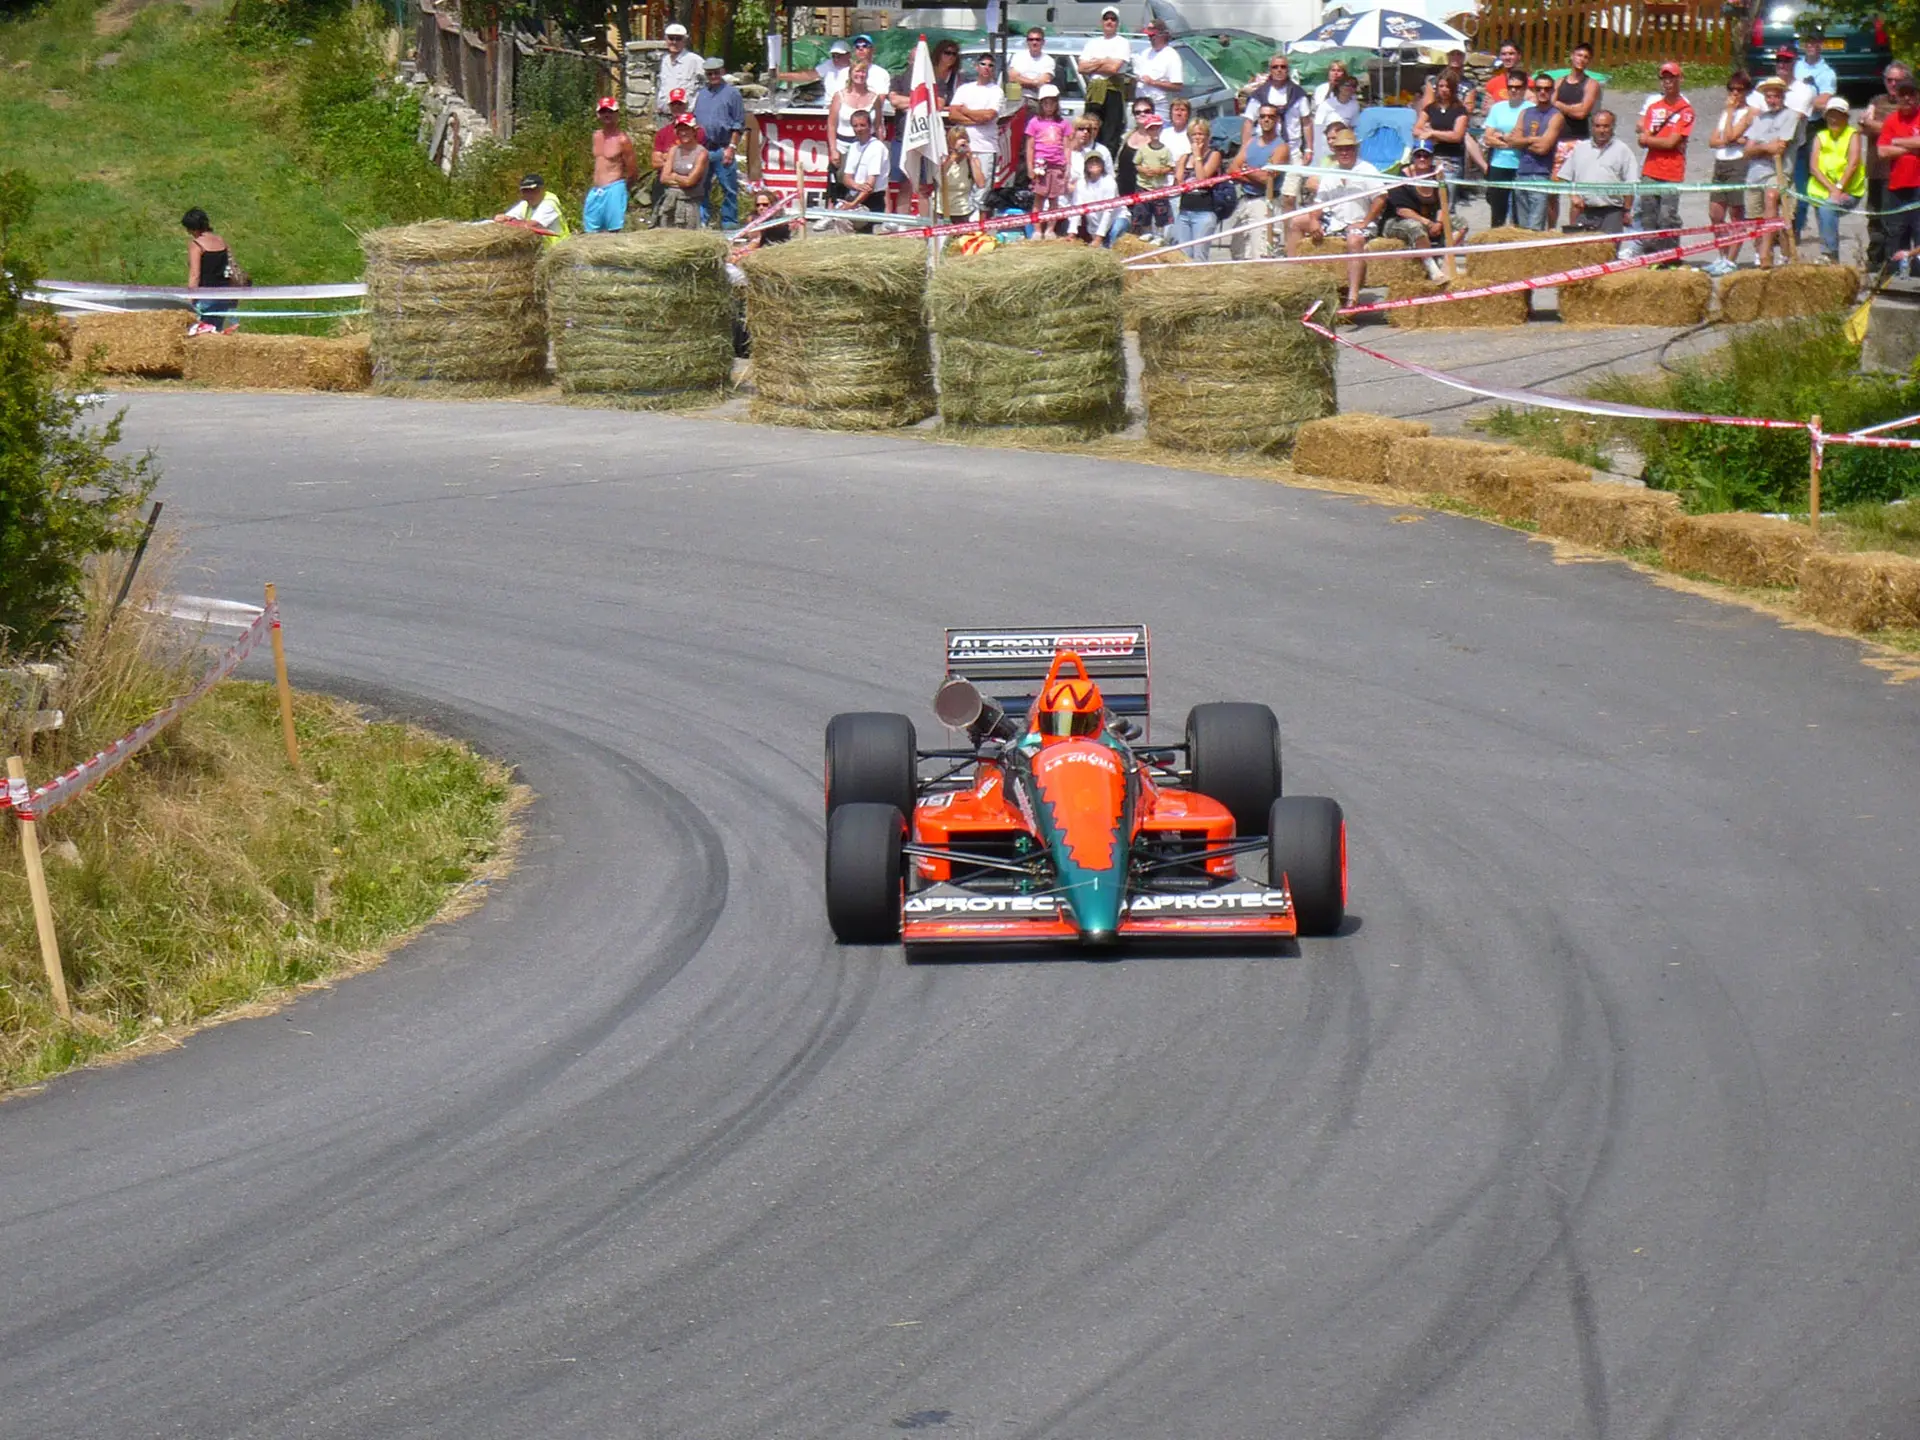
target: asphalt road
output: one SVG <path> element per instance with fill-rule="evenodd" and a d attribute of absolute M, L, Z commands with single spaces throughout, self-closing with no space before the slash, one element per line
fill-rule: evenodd
<path fill-rule="evenodd" d="M 1853 646 L 1655 586 L 1618 565 L 1566 565 L 1513 531 L 1267 484 L 1093 461 L 523 405 L 438 406 L 352 398 L 140 395 L 127 434 L 164 452 L 168 514 L 191 538 L 190 589 L 245 598 L 277 579 L 297 678 L 371 691 L 513 758 L 540 794 L 522 867 L 485 908 L 330 993 L 0 1107 L 0 1430 L 10 1436 L 840 1437 L 921 1431 L 1013 1437 L 1735 1437 L 1739 1440 L 1920 1435 L 1920 1292 L 1915 695 L 1860 664 Z M 942 624 L 1139 618 L 1154 625 L 1163 719 L 1204 698 L 1271 700 L 1286 726 L 1290 789 L 1339 796 L 1353 827 L 1352 933 L 1283 952 L 906 967 L 897 950 L 835 948 L 820 908 L 819 730 L 837 708 L 901 707 L 926 725 Z"/>

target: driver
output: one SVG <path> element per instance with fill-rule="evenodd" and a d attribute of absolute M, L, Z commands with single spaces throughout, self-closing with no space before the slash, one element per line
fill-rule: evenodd
<path fill-rule="evenodd" d="M 1035 729 L 1044 745 L 1066 738 L 1098 736 L 1104 723 L 1104 700 L 1094 680 L 1077 678 L 1058 680 L 1043 693 L 1035 714 Z"/>

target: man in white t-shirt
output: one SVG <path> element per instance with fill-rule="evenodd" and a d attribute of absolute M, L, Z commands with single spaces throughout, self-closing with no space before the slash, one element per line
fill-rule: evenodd
<path fill-rule="evenodd" d="M 1132 43 L 1119 33 L 1120 14 L 1117 8 L 1108 5 L 1100 13 L 1101 34 L 1085 42 L 1076 63 L 1087 92 L 1086 111 L 1101 120 L 1100 140 L 1111 152 L 1116 148 L 1124 131 L 1128 96 L 1128 82 L 1122 78 L 1130 69 L 1132 62 Z"/>
<path fill-rule="evenodd" d="M 860 34 L 852 38 L 852 64 L 865 63 L 868 67 L 868 89 L 876 94 L 890 95 L 890 73 L 882 66 L 873 60 L 874 43 L 870 35 Z"/>
<path fill-rule="evenodd" d="M 999 145 L 999 117 L 1006 97 L 1003 88 L 995 79 L 995 62 L 991 54 L 982 54 L 976 58 L 974 79 L 956 88 L 947 113 L 949 122 L 967 126 L 970 149 L 978 162 L 988 189 L 994 185 Z"/>
<path fill-rule="evenodd" d="M 511 221 L 520 222 L 550 232 L 546 243 L 551 244 L 571 233 L 556 197 L 545 189 L 543 177 L 536 172 L 523 176 L 519 189 L 519 201 L 501 214 L 494 217 L 496 221 Z"/>
<path fill-rule="evenodd" d="M 1184 89 L 1184 67 L 1180 55 L 1170 44 L 1170 32 L 1165 22 L 1156 19 L 1147 26 L 1150 49 L 1135 61 L 1135 71 L 1140 94 L 1152 100 L 1157 114 L 1164 120 L 1169 117 L 1171 100 Z"/>
<path fill-rule="evenodd" d="M 1055 59 L 1045 48 L 1045 32 L 1038 26 L 1027 31 L 1025 48 L 1010 55 L 1007 64 L 1009 78 L 1020 86 L 1023 100 L 1030 105 L 1037 101 L 1039 86 L 1056 82 Z"/>
<path fill-rule="evenodd" d="M 668 25 L 663 33 L 666 47 L 661 57 L 656 85 L 656 111 L 662 115 L 674 113 L 668 97 L 673 89 L 682 89 L 690 96 L 704 86 L 704 59 L 689 49 L 687 28 L 678 22 Z"/>
<path fill-rule="evenodd" d="M 839 173 L 842 195 L 835 208 L 846 210 L 863 209 L 878 212 L 886 209 L 886 180 L 891 166 L 887 145 L 873 136 L 871 113 L 863 109 L 854 111 L 852 117 L 853 139 L 843 146 Z M 871 223 L 856 224 L 855 228 L 864 231 L 871 230 Z"/>
<path fill-rule="evenodd" d="M 1343 174 L 1310 177 L 1307 183 L 1311 203 L 1327 207 L 1316 213 L 1297 216 L 1288 221 L 1291 254 L 1293 240 L 1305 240 L 1319 236 L 1343 240 L 1346 250 L 1357 257 L 1363 253 L 1368 240 L 1375 237 L 1386 203 L 1387 183 L 1375 166 L 1358 159 L 1358 140 L 1354 131 L 1343 124 L 1329 129 L 1327 140 L 1334 166 Z M 1365 274 L 1365 261 L 1357 258 L 1348 264 L 1347 305 L 1357 304 Z"/>

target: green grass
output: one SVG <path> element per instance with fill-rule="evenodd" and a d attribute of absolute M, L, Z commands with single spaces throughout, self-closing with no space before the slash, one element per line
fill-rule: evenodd
<path fill-rule="evenodd" d="M 1900 504 L 1863 504 L 1848 506 L 1834 513 L 1830 521 L 1823 519 L 1823 530 L 1836 531 L 1848 547 L 1857 550 L 1877 550 L 1920 556 L 1920 501 Z"/>
<path fill-rule="evenodd" d="M 1608 428 L 1595 418 L 1558 411 L 1517 409 L 1502 406 L 1475 422 L 1475 427 L 1492 437 L 1530 450 L 1563 458 L 1597 469 L 1609 469 L 1605 445 L 1610 435 Z"/>
<path fill-rule="evenodd" d="M 219 688 L 127 769 L 41 826 L 44 844 L 72 843 L 78 860 L 49 865 L 49 887 L 76 1020 L 62 1024 L 48 1000 L 20 857 L 11 835 L 0 855 L 0 1090 L 34 1081 L 110 1051 L 354 967 L 429 920 L 501 850 L 512 790 L 504 770 L 456 743 L 395 724 L 366 722 L 350 705 L 320 696 L 301 696 L 295 713 L 304 769 L 292 773 L 283 754 L 276 697 L 270 685 L 230 683 Z"/>
<path fill-rule="evenodd" d="M 24 167 L 42 189 L 32 234 L 40 270 L 47 277 L 152 284 L 184 284 L 187 248 L 179 217 L 191 206 L 203 207 L 258 283 L 321 283 L 357 279 L 363 265 L 354 231 L 420 216 L 445 183 L 421 156 L 405 175 L 392 141 L 392 119 L 352 108 L 338 116 L 338 134 L 317 136 L 301 115 L 297 49 L 259 41 L 246 51 L 232 41 L 217 10 L 194 14 L 181 4 L 151 5 L 122 35 L 98 36 L 91 0 L 55 0 L 0 24 L 0 130 L 9 164 Z M 98 62 L 112 52 L 121 58 L 106 68 Z"/>

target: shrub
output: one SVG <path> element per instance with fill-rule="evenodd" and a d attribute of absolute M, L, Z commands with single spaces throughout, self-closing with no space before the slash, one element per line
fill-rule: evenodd
<path fill-rule="evenodd" d="M 27 308 L 23 296 L 33 283 L 32 267 L 19 239 L 34 202 L 34 187 L 22 172 L 0 172 L 0 655 L 37 656 L 61 650 L 78 618 L 84 567 L 89 557 L 123 546 L 156 479 L 150 456 L 128 461 L 110 454 L 120 439 L 120 415 L 97 429 L 81 423 L 87 405 L 61 384 L 51 320 Z"/>
<path fill-rule="evenodd" d="M 1598 398 L 1697 412 L 1805 421 L 1818 412 L 1825 430 L 1838 433 L 1920 411 L 1920 383 L 1906 377 L 1858 373 L 1859 347 L 1846 338 L 1841 319 L 1825 317 L 1757 326 L 1733 337 L 1722 350 L 1657 379 L 1609 376 L 1590 390 Z M 1622 426 L 1646 456 L 1646 483 L 1682 494 L 1690 511 L 1789 511 L 1806 506 L 1810 448 L 1805 431 L 1775 431 L 1688 423 L 1624 422 Z M 1911 452 L 1835 447 L 1827 449 L 1823 471 L 1823 506 L 1838 506 L 1920 493 L 1920 461 Z"/>
<path fill-rule="evenodd" d="M 453 181 L 453 212 L 475 217 L 498 213 L 516 200 L 519 179 L 527 172 L 541 173 L 548 190 L 558 198 L 571 224 L 578 228 L 586 190 L 591 187 L 593 121 L 581 115 L 561 124 L 537 115 L 519 124 L 511 140 L 485 139 L 464 151 Z M 651 157 L 644 134 L 634 137 L 645 169 Z"/>
<path fill-rule="evenodd" d="M 598 74 L 593 62 L 569 55 L 538 53 L 518 58 L 514 79 L 514 107 L 516 120 L 523 124 L 538 117 L 559 126 L 591 115 L 598 95 Z"/>
<path fill-rule="evenodd" d="M 382 201 L 381 223 L 410 221 L 444 213 L 449 193 L 444 176 L 427 160 L 418 143 L 420 112 L 418 95 L 388 79 L 382 39 L 386 23 L 381 12 L 363 4 L 333 16 L 317 27 L 310 46 L 301 47 L 297 81 L 297 102 L 315 160 L 330 174 L 353 176 L 372 185 Z"/>

